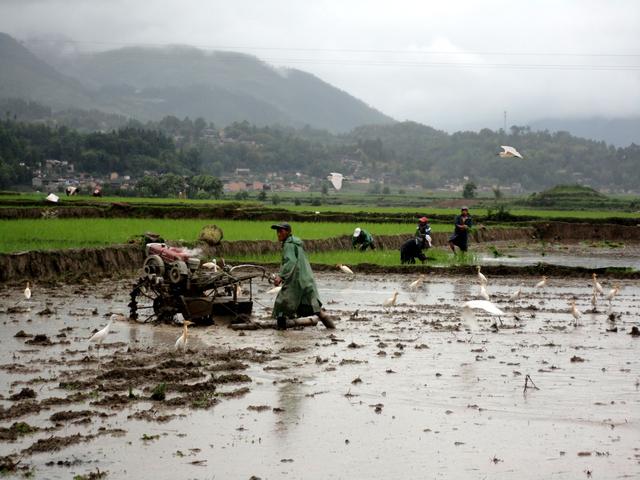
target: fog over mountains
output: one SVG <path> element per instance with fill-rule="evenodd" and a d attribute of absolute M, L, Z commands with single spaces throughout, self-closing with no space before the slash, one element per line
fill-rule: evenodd
<path fill-rule="evenodd" d="M 315 76 L 297 69 L 275 68 L 251 55 L 218 51 L 212 52 L 186 46 L 156 47 L 128 47 L 96 53 L 81 53 L 64 48 L 70 43 L 31 41 L 24 43 L 0 32 L 0 98 L 20 98 L 38 101 L 55 109 L 75 108 L 100 110 L 142 120 L 158 120 L 167 115 L 201 117 L 220 126 L 244 120 L 259 126 L 277 124 L 296 127 L 307 125 L 337 133 L 349 131 L 361 125 L 390 124 L 394 122 L 392 118 Z M 610 119 L 598 117 L 583 118 L 547 118 L 529 121 L 532 130 L 567 131 L 574 135 L 623 146 L 633 143 L 640 144 L 640 117 Z"/>

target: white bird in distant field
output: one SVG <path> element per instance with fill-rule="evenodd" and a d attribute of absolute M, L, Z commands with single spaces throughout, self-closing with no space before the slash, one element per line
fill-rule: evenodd
<path fill-rule="evenodd" d="M 184 352 L 186 350 L 188 338 L 188 325 L 192 325 L 192 322 L 185 320 L 183 324 L 183 331 L 179 338 L 176 340 L 174 348 L 176 351 L 181 350 Z"/>
<path fill-rule="evenodd" d="M 419 278 L 409 284 L 409 289 L 413 289 L 412 290 L 419 288 L 422 284 L 424 280 L 425 276 L 426 275 L 420 275 Z"/>
<path fill-rule="evenodd" d="M 578 325 L 578 321 L 580 318 L 582 314 L 578 309 L 575 304 L 575 300 L 571 300 L 571 313 L 574 318 L 574 325 L 576 326 Z"/>
<path fill-rule="evenodd" d="M 591 304 L 595 313 L 596 310 L 597 308 L 597 294 L 596 289 L 594 289 L 592 295 L 591 300 Z"/>
<path fill-rule="evenodd" d="M 620 289 L 618 285 L 615 285 L 613 289 L 610 290 L 607 294 L 605 298 L 609 302 L 609 306 L 611 306 L 611 303 L 614 297 L 619 293 L 619 289 Z"/>
<path fill-rule="evenodd" d="M 517 157 L 523 159 L 523 157 L 514 147 L 508 146 L 504 146 L 504 145 L 500 147 L 504 150 L 503 151 L 496 154 L 502 158 L 508 158 Z"/>
<path fill-rule="evenodd" d="M 519 287 L 514 293 L 510 295 L 509 300 L 509 302 L 515 302 L 521 295 L 522 291 L 522 287 Z"/>
<path fill-rule="evenodd" d="M 478 309 L 483 310 L 492 315 L 497 315 L 502 324 L 500 317 L 506 313 L 499 309 L 496 305 L 489 301 L 483 300 L 472 300 L 464 303 L 462 309 L 462 317 L 468 325 L 476 326 L 475 316 L 471 310 Z"/>
<path fill-rule="evenodd" d="M 547 284 L 547 277 L 543 275 L 541 281 L 538 282 L 535 286 L 535 288 L 540 289 L 544 288 Z"/>
<path fill-rule="evenodd" d="M 281 285 L 272 288 L 265 293 L 270 294 L 276 294 L 280 292 L 282 288 L 282 286 Z"/>
<path fill-rule="evenodd" d="M 481 266 L 479 265 L 475 268 L 477 268 L 477 276 L 480 283 L 485 285 L 489 282 L 488 281 L 485 275 L 481 273 Z"/>
<path fill-rule="evenodd" d="M 388 298 L 384 300 L 383 305 L 384 307 L 388 307 L 395 306 L 396 304 L 397 299 L 398 295 L 398 291 L 394 291 L 391 297 Z"/>
<path fill-rule="evenodd" d="M 597 281 L 597 277 L 596 273 L 592 273 L 593 285 L 594 291 L 602 295 L 604 293 L 602 285 Z"/>
<path fill-rule="evenodd" d="M 479 292 L 479 296 L 485 300 L 485 301 L 489 301 L 490 299 L 490 297 L 485 286 L 486 285 L 481 284 L 480 287 Z"/>
<path fill-rule="evenodd" d="M 24 290 L 24 296 L 26 300 L 29 300 L 31 297 L 32 293 L 30 287 L 30 282 L 27 282 L 26 287 Z"/>
<path fill-rule="evenodd" d="M 348 266 L 341 264 L 337 264 L 336 267 L 342 271 L 342 272 L 350 275 L 354 275 L 354 273 Z"/>

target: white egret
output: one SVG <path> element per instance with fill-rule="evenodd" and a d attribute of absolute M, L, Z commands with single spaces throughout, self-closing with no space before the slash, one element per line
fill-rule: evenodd
<path fill-rule="evenodd" d="M 504 146 L 504 145 L 500 147 L 504 150 L 503 151 L 496 154 L 502 158 L 508 158 L 517 157 L 523 159 L 523 157 L 514 147 L 508 146 Z"/>
<path fill-rule="evenodd" d="M 353 271 L 347 266 L 342 264 L 338 264 L 335 266 L 343 272 L 343 273 L 351 275 L 355 275 Z"/>
<path fill-rule="evenodd" d="M 398 295 L 398 291 L 394 291 L 391 297 L 388 298 L 384 300 L 383 305 L 384 307 L 388 307 L 395 306 L 396 304 L 397 299 Z"/>
<path fill-rule="evenodd" d="M 491 314 L 497 316 L 502 324 L 500 317 L 506 313 L 499 309 L 496 305 L 489 301 L 483 300 L 472 300 L 464 303 L 462 309 L 462 317 L 467 324 L 472 324 L 476 327 L 475 317 L 472 310 L 476 309 L 480 309 L 485 311 Z"/>
<path fill-rule="evenodd" d="M 490 296 L 488 293 L 486 287 L 485 289 L 485 285 L 482 284 L 480 285 L 479 296 L 482 298 L 486 301 L 488 301 L 490 300 Z"/>
<path fill-rule="evenodd" d="M 602 285 L 597 281 L 597 277 L 596 273 L 592 273 L 593 285 L 594 291 L 602 295 L 604 292 Z"/>
<path fill-rule="evenodd" d="M 335 172 L 331 172 L 327 177 L 327 179 L 331 182 L 333 186 L 336 190 L 340 190 L 342 186 L 342 183 L 344 178 L 342 174 Z"/>
<path fill-rule="evenodd" d="M 24 296 L 26 300 L 29 300 L 31 298 L 32 292 L 30 286 L 30 282 L 27 281 L 26 287 L 24 290 Z"/>
<path fill-rule="evenodd" d="M 571 300 L 571 313 L 574 318 L 574 325 L 576 326 L 578 325 L 578 321 L 580 318 L 582 314 L 578 309 L 575 304 L 575 300 Z"/>
<path fill-rule="evenodd" d="M 543 275 L 541 281 L 538 282 L 535 286 L 535 288 L 540 289 L 544 288 L 547 284 L 547 277 Z"/>
<path fill-rule="evenodd" d="M 213 270 L 215 272 L 219 271 L 218 270 L 217 262 L 215 258 L 211 261 L 203 264 L 202 263 L 202 268 L 209 269 Z"/>
<path fill-rule="evenodd" d="M 593 308 L 594 313 L 595 312 L 597 308 L 597 293 L 595 288 L 594 288 L 591 299 L 591 304 Z"/>
<path fill-rule="evenodd" d="M 190 325 L 193 323 L 191 321 L 185 320 L 183 324 L 183 331 L 179 338 L 176 341 L 174 347 L 176 351 L 181 350 L 184 352 L 186 350 L 188 338 L 188 325 Z"/>
<path fill-rule="evenodd" d="M 422 284 L 426 275 L 423 274 L 419 276 L 419 278 L 409 284 L 409 289 L 413 289 L 412 290 L 419 288 Z"/>
<path fill-rule="evenodd" d="M 476 267 L 477 271 L 477 276 L 480 283 L 485 285 L 489 282 L 488 281 L 485 275 L 481 273 L 481 266 L 479 265 Z"/>
<path fill-rule="evenodd" d="M 112 314 L 109 321 L 106 326 L 94 334 L 90 337 L 89 342 L 96 343 L 96 348 L 98 348 L 98 356 L 99 354 L 99 348 L 107 336 L 112 325 L 114 321 L 122 319 L 123 317 L 122 315 Z"/>
<path fill-rule="evenodd" d="M 509 300 L 509 302 L 515 302 L 521 295 L 522 291 L 522 287 L 519 287 L 514 293 L 510 295 Z"/>
<path fill-rule="evenodd" d="M 610 290 L 607 294 L 605 298 L 609 302 L 609 306 L 611 307 L 611 303 L 614 297 L 618 294 L 620 289 L 619 286 L 620 285 L 615 285 L 613 289 Z"/>

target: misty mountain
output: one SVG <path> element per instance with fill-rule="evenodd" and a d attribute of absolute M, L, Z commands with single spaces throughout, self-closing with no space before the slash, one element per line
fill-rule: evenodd
<path fill-rule="evenodd" d="M 89 108 L 95 105 L 91 93 L 77 80 L 62 74 L 54 68 L 41 60 L 10 36 L 0 32 L 0 85 L 0 98 L 21 98 L 40 101 L 55 108 L 61 108 L 69 106 L 80 108 Z"/>
<path fill-rule="evenodd" d="M 308 125 L 333 131 L 345 131 L 362 124 L 392 123 L 393 119 L 368 106 L 363 102 L 310 74 L 294 69 L 277 69 L 252 56 L 225 52 L 206 52 L 190 47 L 142 48 L 127 48 L 97 53 L 54 53 L 55 49 L 39 50 L 45 57 L 40 59 L 8 35 L 0 33 L 0 98 L 21 98 L 38 101 L 56 108 L 92 108 L 145 120 L 158 120 L 168 115 L 201 117 L 220 125 L 246 120 L 257 125 L 280 124 L 298 127 Z"/>
<path fill-rule="evenodd" d="M 541 131 L 548 130 L 552 132 L 557 131 L 565 131 L 570 133 L 575 136 L 592 139 L 598 141 L 603 141 L 616 146 L 626 146 L 634 143 L 640 146 L 640 117 L 626 118 L 616 118 L 610 119 L 598 117 L 592 118 L 550 118 L 538 120 L 528 123 L 532 130 L 537 130 Z"/>

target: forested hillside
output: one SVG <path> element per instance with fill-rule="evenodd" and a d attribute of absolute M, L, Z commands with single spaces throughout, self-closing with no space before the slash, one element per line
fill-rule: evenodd
<path fill-rule="evenodd" d="M 167 117 L 158 122 L 142 123 L 130 120 L 125 127 L 104 132 L 82 133 L 68 127 L 15 121 L 10 117 L 0 123 L 0 187 L 29 182 L 32 169 L 46 158 L 71 161 L 77 170 L 101 175 L 112 171 L 140 178 L 145 171 L 191 175 L 203 173 L 217 176 L 234 172 L 236 168 L 248 168 L 256 174 L 301 172 L 322 179 L 331 171 L 339 171 L 352 178 L 365 177 L 395 185 L 421 185 L 427 187 L 438 187 L 472 180 L 479 185 L 508 185 L 519 183 L 528 191 L 540 190 L 561 183 L 572 184 L 577 183 L 620 191 L 637 191 L 640 180 L 640 148 L 636 145 L 620 148 L 572 136 L 566 133 L 531 132 L 526 128 L 512 127 L 509 133 L 487 130 L 449 134 L 416 123 L 408 122 L 385 126 L 360 127 L 347 134 L 339 135 L 309 128 L 259 127 L 243 121 L 221 129 L 203 119 Z M 513 145 L 523 154 L 524 159 L 497 157 L 501 145 Z"/>

